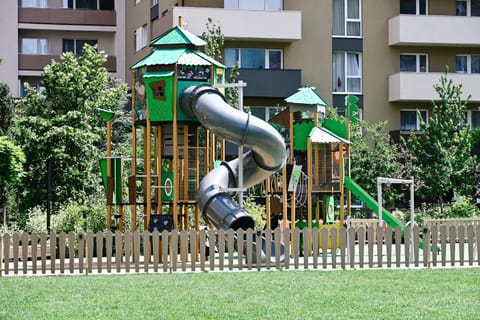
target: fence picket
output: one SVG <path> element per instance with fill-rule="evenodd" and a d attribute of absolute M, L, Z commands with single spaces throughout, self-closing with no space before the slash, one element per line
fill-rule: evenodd
<path fill-rule="evenodd" d="M 390 268 L 392 267 L 392 246 L 393 232 L 392 228 L 388 227 L 385 230 L 385 241 L 386 257 L 387 267 Z"/>
<path fill-rule="evenodd" d="M 181 265 L 181 269 L 182 271 L 186 271 L 186 267 L 188 259 L 188 233 L 186 230 L 182 230 L 181 232 L 180 230 L 180 253 Z"/>
<path fill-rule="evenodd" d="M 217 231 L 217 237 L 218 257 L 218 266 L 220 271 L 223 271 L 224 269 L 225 249 L 225 230 L 221 229 Z"/>
<path fill-rule="evenodd" d="M 106 261 L 106 265 L 107 273 L 111 273 L 112 269 L 113 246 L 113 235 L 111 231 L 107 231 L 105 235 L 105 249 Z"/>
<path fill-rule="evenodd" d="M 200 251 L 199 249 L 200 255 L 200 269 L 201 271 L 205 271 L 206 270 L 205 265 L 205 261 L 207 256 L 209 256 L 209 251 L 207 254 L 207 248 L 206 244 L 207 239 L 205 230 L 200 230 L 199 235 L 199 243 Z M 240 261 L 240 256 L 239 259 Z"/>
<path fill-rule="evenodd" d="M 349 240 L 348 247 L 349 251 L 348 254 L 350 266 L 353 270 L 355 267 L 355 242 L 357 231 L 357 230 L 352 228 L 348 230 L 348 242 Z M 360 242 L 359 247 L 363 247 L 363 243 L 361 243 Z"/>
<path fill-rule="evenodd" d="M 55 232 L 51 232 L 50 235 L 50 265 L 51 273 L 54 274 L 55 274 L 56 268 L 57 242 L 57 236 Z"/>
<path fill-rule="evenodd" d="M 331 263 L 332 269 L 336 269 L 337 267 L 337 261 L 336 263 L 337 255 L 337 247 L 338 231 L 336 228 L 332 228 L 330 231 L 331 235 L 331 240 L 332 238 L 331 245 Z"/>
<path fill-rule="evenodd" d="M 197 247 L 198 241 L 197 234 L 196 230 L 192 229 L 189 233 L 190 249 L 191 270 L 194 271 L 196 270 L 196 261 L 198 256 L 197 254 L 198 250 Z M 228 230 L 231 231 L 233 230 Z"/>
<path fill-rule="evenodd" d="M 59 239 L 58 243 L 59 251 L 60 269 L 60 273 L 63 274 L 64 274 L 65 268 L 65 262 L 66 254 L 65 256 L 66 238 L 66 234 L 63 232 L 62 231 L 59 235 Z"/>
<path fill-rule="evenodd" d="M 461 225 L 457 227 L 458 236 L 459 252 L 459 260 L 460 266 L 464 266 L 464 261 L 465 254 L 464 256 L 465 242 L 465 227 L 462 225 Z"/>
<path fill-rule="evenodd" d="M 340 231 L 340 247 L 341 263 L 341 267 L 343 270 L 346 269 L 346 265 L 348 252 L 347 253 L 348 243 L 348 236 L 347 229 L 345 228 L 341 228 Z"/>
<path fill-rule="evenodd" d="M 441 264 L 442 266 L 446 266 L 446 258 L 447 250 L 446 248 L 447 244 L 447 238 L 448 234 L 447 233 L 447 226 L 445 225 L 441 225 L 440 227 L 441 255 Z"/>
<path fill-rule="evenodd" d="M 467 233 L 468 253 L 468 265 L 471 266 L 473 265 L 474 257 L 474 230 L 473 225 L 468 225 L 467 228 Z"/>
<path fill-rule="evenodd" d="M 359 268 L 364 268 L 365 247 L 366 243 L 365 238 L 365 229 L 363 226 L 357 229 L 357 234 L 359 246 Z"/>
<path fill-rule="evenodd" d="M 452 225 L 453 226 L 450 226 L 448 231 L 450 232 L 448 234 L 449 236 L 450 257 L 450 265 L 454 267 L 455 263 L 456 246 L 451 243 L 455 244 L 456 234 L 456 227 Z"/>
<path fill-rule="evenodd" d="M 374 246 L 376 239 L 374 238 L 375 232 L 375 231 L 373 226 L 367 226 L 366 229 L 367 242 L 368 254 L 368 264 L 369 268 L 373 268 L 374 262 Z M 380 229 L 381 231 L 381 226 Z"/>
<path fill-rule="evenodd" d="M 84 266 L 85 246 L 85 242 L 84 237 L 86 236 L 82 233 L 81 232 L 78 236 L 78 253 L 79 269 L 79 273 L 83 273 L 84 271 Z M 43 272 L 43 243 L 44 237 L 43 239 L 44 234 L 42 234 L 42 240 L 41 238 L 42 244 L 42 274 Z"/>
<path fill-rule="evenodd" d="M 278 226 L 274 231 L 275 247 L 275 266 L 277 269 L 277 270 L 281 268 L 281 248 L 283 243 L 281 235 L 281 230 Z M 284 252 L 284 255 L 288 255 L 288 252 Z"/>
<path fill-rule="evenodd" d="M 427 229 L 429 228 L 424 228 L 423 231 L 423 237 L 422 235 L 423 243 L 423 266 L 425 267 L 429 267 L 430 263 L 430 230 Z"/>
<path fill-rule="evenodd" d="M 29 235 L 26 233 L 22 233 L 21 237 L 22 249 L 22 273 L 25 274 L 27 273 L 28 261 L 28 245 Z"/>
<path fill-rule="evenodd" d="M 99 231 L 100 232 L 97 232 L 95 236 L 96 240 L 96 255 L 97 271 L 98 273 L 102 273 L 103 265 L 103 249 L 104 237 L 103 232 Z"/>
<path fill-rule="evenodd" d="M 116 229 L 114 238 L 115 244 L 115 261 L 116 271 L 118 274 L 121 270 L 122 261 L 123 253 L 123 236 L 121 232 L 117 230 Z"/>
<path fill-rule="evenodd" d="M 68 241 L 69 269 L 70 274 L 73 274 L 75 270 L 75 234 L 74 232 L 70 232 L 68 235 Z"/>
<path fill-rule="evenodd" d="M 31 245 L 33 249 L 32 250 L 32 256 L 31 260 L 32 264 L 32 273 L 35 274 L 37 273 L 37 266 L 38 246 L 38 235 L 35 233 L 34 232 L 31 236 Z M 0 240 L 1 242 L 1 237 Z M 1 264 L 1 260 L 0 262 Z M 1 270 L 1 266 L 0 268 Z"/>
<path fill-rule="evenodd" d="M 141 241 L 140 232 L 137 230 L 133 232 L 133 260 L 136 274 L 140 272 L 140 253 Z"/>
<path fill-rule="evenodd" d="M 151 249 L 150 234 L 148 230 L 146 230 L 142 233 L 143 245 L 143 254 L 144 258 L 143 263 L 143 271 L 146 273 L 150 272 L 149 271 L 149 267 L 151 260 Z"/>
<path fill-rule="evenodd" d="M 228 258 L 228 270 L 233 270 L 234 266 L 233 265 L 234 259 L 235 239 L 235 233 L 233 229 L 229 229 L 228 231 L 227 229 L 227 238 Z"/>
<path fill-rule="evenodd" d="M 432 259 L 431 258 L 433 267 L 436 267 L 437 265 L 439 250 L 438 246 L 439 232 L 438 228 L 435 224 L 431 229 L 432 247 L 431 245 Z"/>
<path fill-rule="evenodd" d="M 94 233 L 88 232 L 86 236 L 86 245 L 87 269 L 87 273 L 92 273 L 93 269 L 93 260 L 94 238 L 93 234 Z"/>
<path fill-rule="evenodd" d="M 18 274 L 18 270 L 19 254 L 19 247 L 20 237 L 19 233 L 14 233 L 12 238 L 13 254 L 13 263 L 14 261 L 13 270 L 14 274 Z"/>
<path fill-rule="evenodd" d="M 328 243 L 329 233 L 327 228 L 321 228 L 322 249 L 322 268 L 325 269 L 327 268 L 328 248 Z"/>

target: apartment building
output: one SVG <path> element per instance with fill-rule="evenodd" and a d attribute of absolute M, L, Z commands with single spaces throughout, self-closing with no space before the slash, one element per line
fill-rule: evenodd
<path fill-rule="evenodd" d="M 105 65 L 112 75 L 125 80 L 126 61 L 125 56 L 125 0 L 9 0 L 2 2 L 2 9 L 0 13 L 0 27 L 3 31 L 0 46 L 0 55 L 3 59 L 3 63 L 0 67 L 0 80 L 9 83 L 12 95 L 17 97 L 22 96 L 25 82 L 40 88 L 40 77 L 44 66 L 50 63 L 52 59 L 57 60 L 63 52 L 71 51 L 80 55 L 84 43 L 97 44 L 99 50 L 105 51 L 108 55 L 108 59 Z"/>
<path fill-rule="evenodd" d="M 205 31 L 208 18 L 221 27 L 225 37 L 224 64 L 231 66 L 238 60 L 241 66 L 239 79 L 248 83 L 245 93 L 245 104 L 251 107 L 254 113 L 267 119 L 285 105 L 283 99 L 302 86 L 314 86 L 319 94 L 331 105 L 342 108 L 346 94 L 355 94 L 360 98 L 361 116 L 371 122 L 388 120 L 388 129 L 394 135 L 420 129 L 417 108 L 427 119 L 432 101 L 438 97 L 433 87 L 439 81 L 447 66 L 454 83 L 463 85 L 464 97 L 471 96 L 465 120 L 480 130 L 480 31 L 480 0 L 307 0 L 134 0 L 127 3 L 127 64 L 132 64 L 150 51 L 147 42 L 180 22 L 186 29 L 198 35 Z"/>
<path fill-rule="evenodd" d="M 247 82 L 244 102 L 258 116 L 268 119 L 285 106 L 284 99 L 302 86 L 314 86 L 319 94 L 331 105 L 338 107 L 341 113 L 346 94 L 355 94 L 360 98 L 361 116 L 371 122 L 389 120 L 388 130 L 394 135 L 420 129 L 416 109 L 428 119 L 432 100 L 438 97 L 432 86 L 439 81 L 447 66 L 454 83 L 463 84 L 464 97 L 470 96 L 469 110 L 464 119 L 480 130 L 480 4 L 480 0 L 301 0 L 14 0 L 4 1 L 0 17 L 0 25 L 3 29 L 0 54 L 4 61 L 0 68 L 0 81 L 7 81 L 14 96 L 21 96 L 24 82 L 38 86 L 43 67 L 66 50 L 80 53 L 83 42 L 95 43 L 110 55 L 106 65 L 112 74 L 130 83 L 129 67 L 148 54 L 150 41 L 180 22 L 184 28 L 197 35 L 205 31 L 208 18 L 221 27 L 225 37 L 224 63 L 230 67 L 238 60 L 241 66 L 239 79 Z"/>

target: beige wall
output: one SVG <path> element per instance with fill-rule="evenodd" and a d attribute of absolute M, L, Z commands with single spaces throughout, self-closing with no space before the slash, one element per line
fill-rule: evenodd
<path fill-rule="evenodd" d="M 455 1 L 451 0 L 433 0 L 428 1 L 429 10 L 428 10 L 430 15 L 455 15 Z"/>
<path fill-rule="evenodd" d="M 312 86 L 316 87 L 316 91 L 331 105 L 331 100 L 332 86 L 331 82 L 332 76 L 332 52 L 331 27 L 332 23 L 331 16 L 331 1 L 305 0 L 300 1 L 292 0 L 284 0 L 284 10 L 302 10 L 302 39 L 293 42 L 286 47 L 284 53 L 285 69 L 302 69 L 302 86 Z"/>
<path fill-rule="evenodd" d="M 5 82 L 9 85 L 12 96 L 19 96 L 18 67 L 18 43 L 17 34 L 18 18 L 17 1 L 4 1 L 2 4 L 2 10 L 0 10 L 0 30 L 3 30 L 0 45 L 0 55 L 3 59 L 3 62 L 0 66 L 0 82 Z M 9 32 L 5 32 L 5 30 L 10 30 Z"/>
<path fill-rule="evenodd" d="M 142 58 L 150 53 L 150 48 L 148 46 L 137 52 L 135 51 L 134 32 L 135 30 L 145 24 L 148 24 L 147 28 L 149 33 L 148 36 L 151 37 L 150 7 L 150 1 L 145 0 L 135 5 L 135 1 L 126 1 L 126 11 L 128 14 L 126 18 L 125 37 L 126 66 L 126 78 L 124 82 L 131 83 L 130 67 Z"/>

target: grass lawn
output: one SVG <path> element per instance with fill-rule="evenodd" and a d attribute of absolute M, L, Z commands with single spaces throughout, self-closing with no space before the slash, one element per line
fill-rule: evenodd
<path fill-rule="evenodd" d="M 27 319 L 31 320 L 48 319 L 437 319 L 480 319 L 480 267 L 466 269 L 370 270 L 328 271 L 291 271 L 223 273 L 72 276 L 0 277 L 0 319 Z"/>

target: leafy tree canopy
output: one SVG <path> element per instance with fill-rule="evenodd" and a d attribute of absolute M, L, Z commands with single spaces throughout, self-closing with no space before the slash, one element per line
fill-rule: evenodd
<path fill-rule="evenodd" d="M 471 195 L 476 182 L 474 173 L 477 162 L 477 158 L 471 154 L 477 135 L 469 125 L 462 126 L 468 100 L 462 100 L 462 85 L 454 85 L 446 72 L 434 87 L 439 97 L 438 101 L 434 101 L 428 123 L 423 118 L 421 123 L 422 135 L 411 134 L 407 144 L 410 149 L 416 156 L 416 163 L 421 169 L 421 177 L 426 186 L 419 190 L 419 196 L 426 201 L 441 203 L 451 197 L 452 192 L 461 195 Z"/>
<path fill-rule="evenodd" d="M 111 79 L 107 70 L 103 66 L 107 58 L 106 54 L 87 44 L 83 49 L 82 56 L 77 57 L 71 52 L 62 54 L 59 61 L 54 61 L 44 69 L 42 81 L 44 92 L 27 86 L 27 95 L 21 99 L 19 113 L 15 123 L 15 139 L 20 142 L 26 155 L 26 178 L 23 185 L 24 189 L 20 199 L 23 209 L 44 204 L 46 197 L 46 182 L 48 174 L 53 191 L 54 199 L 59 205 L 70 200 L 82 202 L 95 192 L 98 185 L 98 172 L 97 161 L 102 144 L 105 127 L 96 109 L 100 108 L 112 110 L 118 109 L 123 105 L 127 86 Z"/>

